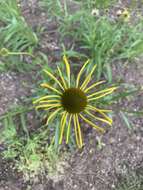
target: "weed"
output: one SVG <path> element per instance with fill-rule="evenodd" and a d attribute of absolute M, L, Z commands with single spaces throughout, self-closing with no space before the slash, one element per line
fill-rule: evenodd
<path fill-rule="evenodd" d="M 40 6 L 47 9 L 47 12 L 48 16 L 53 17 L 51 18 L 55 18 L 57 19 L 63 16 L 64 16 L 64 10 L 62 4 L 60 0 L 52 0 L 54 1 L 48 0 L 44 0 L 40 1 Z"/>
<path fill-rule="evenodd" d="M 17 1 L 15 0 L 11 1 L 11 0 L 0 1 L 0 21 L 1 25 L 0 32 L 0 48 L 7 48 L 13 51 L 22 51 L 36 45 L 38 41 L 38 40 L 35 34 L 32 30 L 27 24 L 22 16 L 21 12 L 18 6 L 17 5 Z"/>
<path fill-rule="evenodd" d="M 140 169 L 137 169 L 139 170 L 135 172 L 131 172 L 127 174 L 127 176 L 121 178 L 118 183 L 116 190 L 142 190 L 143 188 L 143 175 L 142 171 L 143 171 L 141 167 Z"/>
<path fill-rule="evenodd" d="M 79 2 L 86 8 L 84 9 L 88 9 L 93 10 L 91 9 L 96 8 L 103 9 L 108 8 L 113 4 L 118 1 L 116 0 L 89 0 L 85 1 L 79 0 L 74 0 Z"/>
<path fill-rule="evenodd" d="M 2 153 L 1 153 L 5 159 L 8 159 L 13 160 L 18 171 L 22 172 L 26 180 L 28 180 L 39 174 L 43 174 L 47 169 L 50 176 L 51 173 L 56 173 L 57 171 L 56 169 L 58 164 L 60 160 L 59 158 L 59 154 L 52 144 L 50 146 L 48 142 L 49 136 L 49 132 L 47 128 L 43 127 L 42 127 L 38 130 L 36 130 L 32 132 L 27 128 L 28 124 L 26 119 L 27 117 L 26 118 L 25 108 L 21 108 L 21 111 L 19 108 L 13 113 L 9 112 L 2 117 L 0 119 L 4 120 L 3 121 L 3 128 L 0 135 L 0 144 L 2 144 L 4 148 Z"/>
<path fill-rule="evenodd" d="M 103 73 L 108 80 L 110 83 L 112 80 L 112 62 L 116 60 L 127 59 L 132 59 L 138 55 L 142 54 L 143 50 L 142 41 L 143 43 L 143 37 L 141 31 L 143 27 L 143 23 L 142 22 L 134 26 L 122 23 L 114 23 L 110 21 L 107 17 L 103 17 L 96 19 L 90 15 L 86 13 L 81 12 L 81 16 L 78 12 L 78 17 L 76 18 L 77 15 L 74 15 L 68 24 L 61 24 L 60 31 L 63 37 L 70 37 L 75 45 L 74 45 L 77 50 L 81 52 L 85 52 L 86 55 L 92 59 L 92 65 L 97 64 L 97 79 L 99 80 Z M 67 27 L 70 26 L 70 28 Z"/>
<path fill-rule="evenodd" d="M 10 1 L 12 0 L 6 0 L 4 1 L 0 1 L 0 61 L 0 71 L 4 71 L 8 69 L 14 69 L 20 71 L 24 70 L 27 68 L 29 69 L 31 65 L 30 66 L 24 62 L 22 58 L 21 60 L 21 55 L 25 55 L 32 56 L 33 50 L 36 46 L 38 42 L 37 36 L 36 35 L 28 25 L 22 16 L 20 9 L 17 4 L 16 0 Z"/>
<path fill-rule="evenodd" d="M 53 9 L 55 17 L 56 17 L 59 25 L 59 32 L 61 36 L 61 44 L 65 42 L 66 45 L 66 38 L 71 40 L 70 48 L 72 48 L 68 52 L 68 56 L 72 56 L 74 52 L 76 58 L 76 52 L 81 53 L 81 59 L 84 55 L 92 60 L 92 66 L 97 63 L 97 71 L 96 75 L 98 81 L 103 74 L 108 80 L 110 83 L 112 80 L 112 63 L 117 60 L 126 59 L 132 59 L 137 56 L 141 55 L 143 52 L 143 37 L 142 32 L 143 26 L 143 22 L 141 19 L 136 25 L 132 25 L 128 22 L 114 21 L 109 17 L 103 15 L 98 18 L 92 15 L 91 10 L 85 8 L 81 3 L 79 7 L 80 10 L 73 12 L 75 13 L 70 13 L 67 8 L 68 6 L 65 0 L 66 8 L 63 14 L 58 14 L 55 9 Z M 95 3 L 99 3 L 104 4 L 103 1 L 94 1 Z M 69 44 L 68 47 L 64 47 L 69 50 Z M 62 8 L 59 6 L 59 10 Z M 50 4 L 48 8 L 50 9 Z M 69 53 L 72 52 L 72 55 Z M 108 3 L 111 1 L 107 1 Z"/>

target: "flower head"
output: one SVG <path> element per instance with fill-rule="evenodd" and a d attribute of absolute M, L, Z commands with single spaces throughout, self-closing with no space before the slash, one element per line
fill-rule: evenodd
<path fill-rule="evenodd" d="M 130 12 L 126 9 L 123 10 L 119 9 L 118 11 L 117 9 L 116 15 L 119 19 L 120 18 L 121 21 L 128 22 L 130 18 L 131 14 L 130 16 Z"/>
<path fill-rule="evenodd" d="M 99 16 L 100 12 L 99 14 L 99 9 L 96 9 L 96 8 L 92 10 L 91 15 L 95 16 Z"/>
<path fill-rule="evenodd" d="M 90 80 L 91 82 L 92 75 L 96 68 L 95 64 L 92 69 L 82 82 L 81 77 L 85 69 L 89 63 L 89 59 L 85 62 L 77 76 L 74 88 L 72 85 L 71 80 L 71 73 L 70 66 L 65 55 L 63 59 L 66 69 L 66 77 L 58 66 L 57 69 L 59 74 L 58 78 L 54 76 L 50 71 L 44 70 L 47 75 L 54 81 L 57 83 L 58 87 L 56 88 L 51 85 L 47 83 L 40 84 L 42 88 L 43 87 L 49 89 L 51 93 L 39 98 L 33 102 L 36 104 L 36 109 L 42 109 L 46 110 L 51 111 L 49 115 L 47 115 L 47 119 L 46 124 L 48 125 L 58 114 L 61 118 L 59 129 L 60 129 L 59 144 L 61 144 L 63 139 L 64 134 L 66 134 L 66 143 L 68 144 L 70 136 L 72 125 L 74 126 L 75 136 L 76 142 L 78 147 L 81 148 L 83 145 L 82 130 L 80 124 L 80 119 L 87 123 L 95 129 L 100 132 L 105 132 L 105 130 L 94 123 L 92 120 L 97 121 L 101 121 L 107 124 L 111 125 L 113 120 L 106 115 L 110 110 L 100 109 L 94 106 L 93 107 L 93 102 L 103 97 L 112 93 L 117 87 L 111 87 L 103 90 L 97 91 L 96 87 L 106 81 L 100 81 L 89 85 Z"/>
<path fill-rule="evenodd" d="M 130 17 L 130 14 L 128 10 L 126 9 L 121 13 L 123 14 L 121 14 L 124 20 L 125 21 L 129 21 Z"/>
<path fill-rule="evenodd" d="M 119 17 L 122 15 L 122 10 L 118 9 L 120 10 L 117 10 L 116 14 L 118 18 Z"/>

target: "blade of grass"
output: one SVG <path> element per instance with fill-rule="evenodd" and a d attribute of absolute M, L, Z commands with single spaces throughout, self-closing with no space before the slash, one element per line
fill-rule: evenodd
<path fill-rule="evenodd" d="M 123 120 L 127 127 L 127 128 L 131 130 L 133 127 L 130 122 L 127 116 L 124 112 L 120 111 L 120 114 Z"/>

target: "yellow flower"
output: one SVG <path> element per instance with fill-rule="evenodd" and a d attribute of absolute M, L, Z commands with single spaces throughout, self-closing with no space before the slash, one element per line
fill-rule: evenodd
<path fill-rule="evenodd" d="M 124 20 L 125 21 L 129 21 L 130 17 L 130 14 L 128 10 L 126 8 L 122 13 L 121 15 Z"/>
<path fill-rule="evenodd" d="M 79 118 L 90 125 L 95 129 L 100 132 L 106 132 L 103 128 L 98 126 L 90 120 L 101 121 L 110 125 L 112 124 L 112 119 L 105 114 L 111 111 L 111 110 L 100 109 L 94 106 L 93 105 L 93 101 L 96 101 L 103 97 L 112 93 L 118 87 L 111 87 L 100 91 L 96 91 L 96 87 L 106 81 L 100 81 L 93 84 L 89 85 L 90 80 L 91 82 L 92 75 L 96 68 L 95 64 L 92 69 L 82 82 L 81 77 L 84 71 L 89 63 L 89 59 L 85 62 L 77 76 L 74 88 L 71 83 L 71 75 L 70 66 L 65 55 L 63 59 L 66 69 L 66 74 L 65 72 L 66 77 L 64 77 L 63 73 L 58 66 L 57 69 L 59 74 L 58 78 L 48 71 L 44 70 L 47 75 L 54 81 L 55 81 L 59 87 L 55 88 L 51 85 L 47 83 L 40 84 L 41 86 L 50 90 L 51 94 L 46 95 L 37 99 L 32 103 L 37 104 L 35 109 L 41 109 L 53 111 L 47 117 L 46 126 L 59 114 L 60 118 L 61 117 L 59 129 L 60 129 L 59 144 L 61 144 L 63 139 L 64 134 L 66 134 L 66 143 L 68 144 L 70 136 L 72 124 L 73 124 L 75 133 L 75 137 L 77 145 L 80 149 L 83 145 L 82 131 L 81 129 L 80 122 Z M 91 93 L 92 90 L 95 89 L 95 91 Z"/>

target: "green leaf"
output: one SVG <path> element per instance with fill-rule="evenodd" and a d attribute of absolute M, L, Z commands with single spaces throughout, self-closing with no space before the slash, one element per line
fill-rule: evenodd
<path fill-rule="evenodd" d="M 29 139 L 29 133 L 27 128 L 25 119 L 24 114 L 23 112 L 20 116 L 21 121 L 21 125 L 23 130 Z"/>
<path fill-rule="evenodd" d="M 131 130 L 133 127 L 130 122 L 127 116 L 124 112 L 120 111 L 120 114 L 123 120 L 127 127 L 127 128 Z"/>
<path fill-rule="evenodd" d="M 55 125 L 56 125 L 55 128 L 55 148 L 57 149 L 59 145 L 59 141 L 60 129 L 60 123 L 57 118 L 57 121 Z"/>

